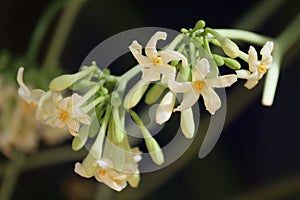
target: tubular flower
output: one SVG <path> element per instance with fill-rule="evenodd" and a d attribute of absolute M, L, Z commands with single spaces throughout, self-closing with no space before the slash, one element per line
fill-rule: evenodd
<path fill-rule="evenodd" d="M 249 66 L 249 70 L 238 70 L 236 71 L 238 78 L 244 79 L 248 79 L 244 86 L 249 89 L 252 89 L 259 81 L 264 75 L 271 66 L 272 64 L 273 58 L 271 54 L 273 50 L 274 45 L 272 41 L 268 41 L 263 47 L 260 52 L 262 59 L 258 61 L 257 53 L 254 47 L 250 46 L 248 53 L 249 55 L 248 60 Z"/>
<path fill-rule="evenodd" d="M 232 74 L 233 75 L 226 75 L 214 78 L 206 79 L 206 77 L 209 72 L 210 65 L 206 58 L 202 58 L 195 66 L 192 71 L 192 82 L 182 82 L 170 81 L 168 85 L 171 90 L 178 93 L 185 93 L 183 100 L 179 106 L 173 110 L 176 111 L 182 111 L 187 109 L 194 105 L 198 100 L 200 95 L 203 97 L 205 106 L 208 111 L 213 114 L 221 107 L 221 103 L 220 99 L 218 95 L 213 88 L 216 87 L 220 88 L 223 87 L 227 87 L 231 85 L 237 81 L 237 76 Z"/>
<path fill-rule="evenodd" d="M 142 55 L 142 47 L 135 39 L 129 47 L 131 52 L 138 62 L 142 67 L 142 79 L 145 81 L 156 81 L 160 80 L 160 74 L 164 75 L 166 79 L 174 80 L 176 75 L 176 71 L 174 66 L 169 65 L 168 63 L 175 60 L 177 61 L 181 60 L 184 67 L 188 65 L 187 60 L 184 55 L 175 51 L 165 50 L 158 52 L 156 46 L 158 40 L 165 40 L 168 35 L 164 32 L 156 32 L 151 38 L 148 42 L 145 49 L 146 56 Z"/>

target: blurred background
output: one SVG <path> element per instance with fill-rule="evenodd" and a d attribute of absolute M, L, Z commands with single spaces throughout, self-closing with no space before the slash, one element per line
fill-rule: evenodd
<path fill-rule="evenodd" d="M 300 132 L 298 128 L 299 123 L 300 103 L 299 77 L 300 71 L 300 41 L 298 40 L 284 58 L 275 101 L 273 107 L 262 107 L 261 102 L 261 95 L 263 80 L 255 90 L 247 91 L 243 86 L 243 81 L 227 90 L 227 115 L 225 127 L 217 144 L 210 154 L 202 159 L 198 159 L 198 151 L 203 137 L 200 132 L 193 146 L 187 151 L 183 157 L 166 168 L 160 171 L 143 174 L 139 189 L 128 188 L 122 192 L 117 194 L 104 187 L 98 188 L 96 181 L 82 178 L 73 172 L 73 168 L 75 161 L 43 167 L 21 173 L 12 199 L 92 199 L 97 187 L 99 193 L 103 192 L 103 199 L 202 199 L 206 200 L 227 199 L 300 199 Z M 132 0 L 124 1 L 94 0 L 87 0 L 80 8 L 64 44 L 59 60 L 59 64 L 66 72 L 73 72 L 78 69 L 86 55 L 97 45 L 110 36 L 132 28 L 153 26 L 179 30 L 183 27 L 193 27 L 196 21 L 203 19 L 210 28 L 241 28 L 274 37 L 281 33 L 294 18 L 300 14 L 300 0 L 284 0 L 261 1 L 255 0 L 175 1 L 152 1 Z M 53 1 L 47 0 L 42 1 L 30 0 L 24 1 L 0 0 L 0 51 L 6 50 L 16 57 L 20 56 L 26 53 L 33 31 L 41 16 Z M 45 37 L 38 53 L 37 63 L 42 63 L 50 44 L 60 12 L 58 13 Z M 204 124 L 200 130 L 207 128 Z M 3 155 L 1 161 L 7 160 Z M 63 144 L 71 145 L 71 141 Z"/>

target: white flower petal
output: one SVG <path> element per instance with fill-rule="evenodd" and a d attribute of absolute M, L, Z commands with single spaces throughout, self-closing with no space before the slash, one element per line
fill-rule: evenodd
<path fill-rule="evenodd" d="M 206 87 L 205 89 L 204 87 L 202 91 L 201 89 L 201 94 L 203 98 L 206 109 L 212 114 L 216 114 L 215 113 L 221 106 L 221 101 L 218 95 L 212 88 Z"/>
<path fill-rule="evenodd" d="M 178 82 L 169 80 L 168 82 L 168 86 L 170 89 L 172 91 L 176 93 L 185 93 L 191 90 L 192 90 L 193 86 L 192 88 L 192 83 L 190 82 Z"/>
<path fill-rule="evenodd" d="M 258 62 L 257 53 L 254 47 L 252 46 L 251 45 L 248 52 L 249 56 L 248 61 L 249 66 L 249 70 L 252 72 L 256 71 L 258 66 L 259 66 L 260 63 Z"/>
<path fill-rule="evenodd" d="M 159 67 L 144 68 L 143 66 L 142 71 L 142 80 L 147 81 L 156 81 L 160 79 L 160 71 Z"/>
<path fill-rule="evenodd" d="M 268 41 L 263 47 L 260 52 L 260 53 L 262 56 L 262 61 L 261 59 L 262 64 L 263 64 L 268 68 L 270 67 L 273 61 L 273 58 L 271 54 L 273 50 L 274 44 L 272 41 Z"/>
<path fill-rule="evenodd" d="M 172 92 L 168 92 L 163 98 L 160 103 L 157 109 L 156 114 L 156 123 L 160 125 L 169 120 L 172 114 L 173 108 L 175 103 L 176 97 Z"/>
<path fill-rule="evenodd" d="M 158 53 L 156 49 L 156 45 L 158 40 L 166 40 L 167 34 L 168 33 L 157 31 L 159 32 L 157 32 L 151 37 L 146 46 L 145 51 L 146 55 L 151 58 L 154 58 L 158 56 Z"/>
<path fill-rule="evenodd" d="M 237 75 L 231 74 L 233 75 L 226 75 L 215 78 L 210 79 L 206 79 L 205 81 L 208 87 L 218 87 L 216 88 L 228 87 L 232 85 L 233 83 L 237 81 Z"/>
<path fill-rule="evenodd" d="M 181 103 L 175 110 L 174 108 L 174 112 L 177 111 L 182 111 L 186 109 L 191 107 L 198 101 L 200 93 L 193 90 L 190 91 L 184 95 L 183 101 Z"/>
<path fill-rule="evenodd" d="M 161 50 L 160 55 L 161 57 L 163 62 L 165 63 L 163 64 L 167 64 L 171 61 L 175 61 L 174 60 L 178 61 L 181 60 L 183 66 L 187 66 L 188 64 L 187 58 L 182 54 L 178 52 L 174 51 L 166 50 L 162 51 Z"/>
<path fill-rule="evenodd" d="M 196 66 L 193 68 L 192 73 L 192 80 L 195 81 L 200 80 L 204 80 L 207 75 L 208 74 L 210 70 L 209 71 L 210 67 L 209 62 L 206 58 L 202 58 L 201 60 L 197 62 Z"/>
<path fill-rule="evenodd" d="M 130 50 L 133 55 L 140 65 L 141 64 L 146 64 L 152 62 L 147 57 L 141 54 L 141 50 L 142 48 L 140 44 L 139 45 L 137 41 L 133 41 L 133 42 L 129 47 Z"/>
<path fill-rule="evenodd" d="M 20 68 L 19 68 L 17 76 L 17 81 L 19 85 L 22 89 L 22 93 L 25 95 L 29 96 L 30 95 L 30 91 L 26 85 L 24 84 L 23 80 L 23 76 L 24 68 L 22 67 Z"/>
<path fill-rule="evenodd" d="M 241 79 L 249 79 L 249 78 L 251 74 L 251 72 L 247 70 L 236 70 L 237 77 Z"/>
<path fill-rule="evenodd" d="M 158 66 L 159 69 L 161 74 L 165 75 L 167 79 L 171 80 L 175 80 L 176 72 L 176 70 L 174 66 L 168 65 L 162 65 Z"/>
<path fill-rule="evenodd" d="M 247 81 L 244 85 L 247 89 L 251 89 L 255 86 L 257 85 L 258 81 L 257 79 L 251 79 Z"/>

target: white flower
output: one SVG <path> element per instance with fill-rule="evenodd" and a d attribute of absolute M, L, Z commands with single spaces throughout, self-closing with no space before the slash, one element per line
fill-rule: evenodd
<path fill-rule="evenodd" d="M 52 100 L 54 105 L 52 109 L 52 116 L 49 116 L 46 120 L 47 123 L 52 126 L 58 128 L 63 128 L 67 126 L 71 135 L 76 136 L 77 136 L 78 131 L 80 126 L 80 123 L 84 124 L 89 125 L 91 121 L 89 116 L 84 112 L 83 112 L 77 104 L 80 100 L 82 97 L 76 93 L 73 93 L 71 97 L 62 98 L 60 94 L 55 92 L 52 92 Z"/>
<path fill-rule="evenodd" d="M 105 184 L 111 188 L 117 191 L 121 191 L 126 187 L 128 182 L 132 187 L 137 187 L 140 181 L 140 177 L 137 162 L 141 161 L 141 153 L 138 148 L 134 148 L 129 152 L 125 152 L 127 153 L 122 155 L 126 157 L 126 163 L 122 169 L 117 169 L 113 160 L 120 159 L 124 159 L 120 157 L 118 158 L 113 157 L 112 159 L 105 157 L 96 160 L 89 154 L 84 160 L 82 164 L 76 163 L 74 171 L 83 177 L 89 178 L 93 176 L 97 179 L 96 180 Z M 121 156 L 117 154 L 113 156 Z"/>
<path fill-rule="evenodd" d="M 120 191 L 124 189 L 127 185 L 127 174 L 123 172 L 118 172 L 118 171 L 114 169 L 112 162 L 112 161 L 106 158 L 102 158 L 102 159 L 97 160 L 95 164 L 96 164 L 98 168 L 97 169 L 95 175 L 96 180 L 97 180 L 104 183 L 113 189 L 117 191 Z"/>
<path fill-rule="evenodd" d="M 131 52 L 138 62 L 142 67 L 142 74 L 143 72 L 142 79 L 145 81 L 155 81 L 160 80 L 160 75 L 163 74 L 168 79 L 173 80 L 175 79 L 176 71 L 175 67 L 168 64 L 170 61 L 177 60 L 177 61 L 182 60 L 183 67 L 188 65 L 187 60 L 185 56 L 175 51 L 164 50 L 157 52 L 156 48 L 156 44 L 158 40 L 165 40 L 168 35 L 164 32 L 156 32 L 151 38 L 148 42 L 145 49 L 146 56 L 142 55 L 142 47 L 137 41 L 133 41 L 129 48 Z"/>
<path fill-rule="evenodd" d="M 232 74 L 233 75 L 227 75 L 214 78 L 206 79 L 206 77 L 209 72 L 210 65 L 207 59 L 203 57 L 196 65 L 192 70 L 192 82 L 182 82 L 170 81 L 168 85 L 171 90 L 178 93 L 186 93 L 183 97 L 183 101 L 181 103 L 174 111 L 182 111 L 194 105 L 198 100 L 200 95 L 202 95 L 206 109 L 213 115 L 221 106 L 221 102 L 219 97 L 213 88 L 216 87 L 220 88 L 221 87 L 227 87 L 231 85 L 237 81 L 237 76 Z"/>
<path fill-rule="evenodd" d="M 249 89 L 253 88 L 264 75 L 271 66 L 272 64 L 273 58 L 271 54 L 273 50 L 274 45 L 272 41 L 268 41 L 263 47 L 260 52 L 262 59 L 259 61 L 257 57 L 257 53 L 254 47 L 250 46 L 248 53 L 249 55 L 248 59 L 249 67 L 249 71 L 247 70 L 238 70 L 236 71 L 238 78 L 244 79 L 248 79 L 244 86 Z"/>
<path fill-rule="evenodd" d="M 18 91 L 19 96 L 25 101 L 29 104 L 34 107 L 37 106 L 38 103 L 40 99 L 45 92 L 43 90 L 37 89 L 30 91 L 28 87 L 24 84 L 23 80 L 23 76 L 24 68 L 22 67 L 20 68 L 19 68 L 17 76 L 17 81 L 20 87 Z"/>

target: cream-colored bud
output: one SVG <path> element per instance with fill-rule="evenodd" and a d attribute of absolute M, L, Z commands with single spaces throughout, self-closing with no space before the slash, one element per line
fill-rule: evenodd
<path fill-rule="evenodd" d="M 169 120 L 172 114 L 176 99 L 176 97 L 171 91 L 167 93 L 161 101 L 157 109 L 156 114 L 156 123 L 160 125 Z"/>
<path fill-rule="evenodd" d="M 221 46 L 224 51 L 226 55 L 232 58 L 234 58 L 238 57 L 240 53 L 239 48 L 233 41 L 227 38 L 224 38 L 224 39 L 220 41 Z"/>
<path fill-rule="evenodd" d="M 145 93 L 149 85 L 149 83 L 141 80 L 129 91 L 124 100 L 124 108 L 127 109 L 133 108 L 133 107 L 137 105 Z"/>
<path fill-rule="evenodd" d="M 181 110 L 180 122 L 180 126 L 183 133 L 186 138 L 192 138 L 194 136 L 195 128 L 193 113 L 192 109 L 190 108 L 187 109 L 182 111 Z"/>

